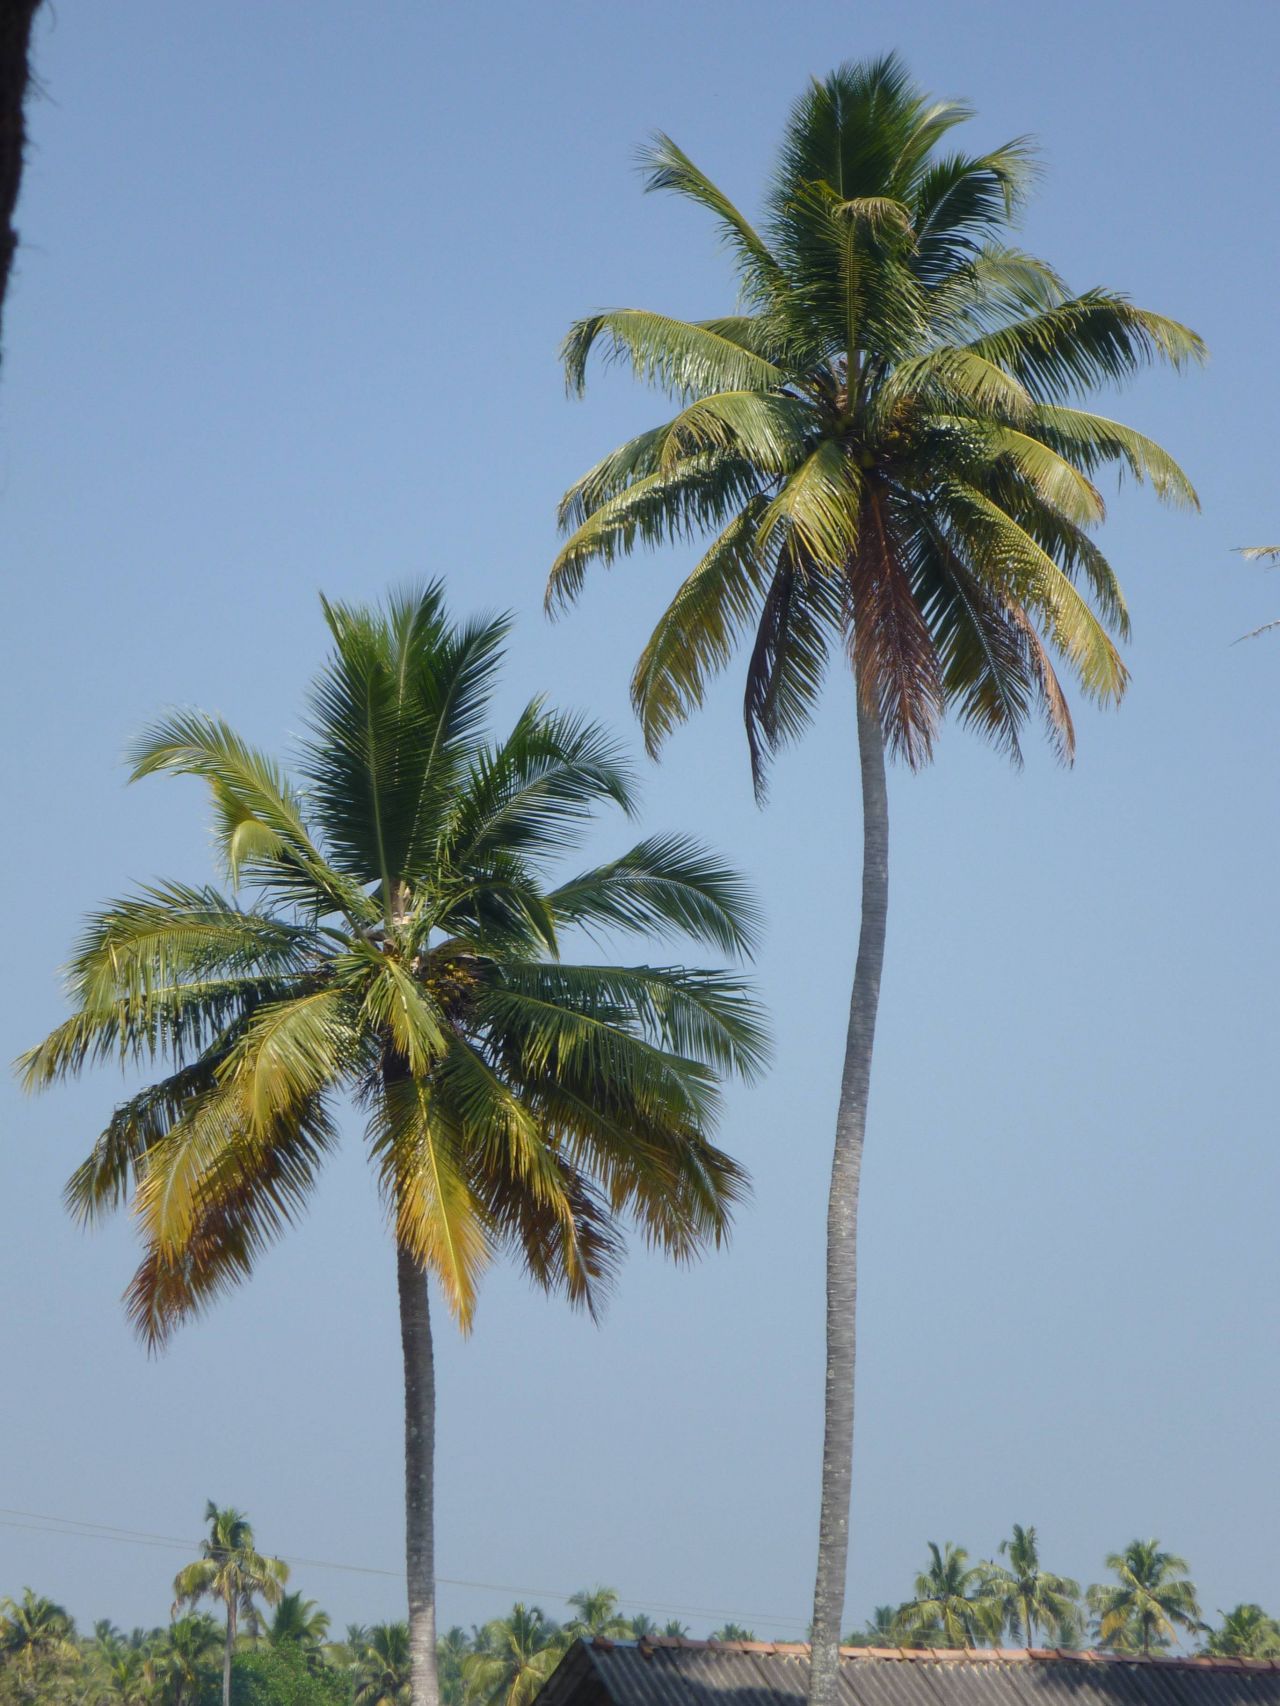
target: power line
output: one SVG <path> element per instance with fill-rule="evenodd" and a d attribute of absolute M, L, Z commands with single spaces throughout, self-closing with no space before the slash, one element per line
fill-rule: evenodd
<path fill-rule="evenodd" d="M 88 1521 L 0 1507 L 0 1528 L 50 1535 L 58 1535 L 190 1552 L 198 1550 L 201 1542 Z M 770 1612 L 757 1612 L 719 1607 L 697 1607 L 619 1597 L 618 1605 L 638 1610 L 690 1617 L 746 1619 L 806 1629 L 809 1620 Z M 547 1587 L 468 1580 L 437 1575 L 438 1585 L 555 1599 L 566 1604 L 574 1595 Z M 275 1554 L 293 1566 L 401 1580 L 404 1571 L 284 1554 Z"/>

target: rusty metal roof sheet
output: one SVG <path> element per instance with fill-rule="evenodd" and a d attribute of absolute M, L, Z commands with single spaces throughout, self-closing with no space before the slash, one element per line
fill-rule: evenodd
<path fill-rule="evenodd" d="M 841 1706 L 1280 1706 L 1280 1662 L 1227 1659 L 1144 1659 L 1123 1655 L 1043 1649 L 966 1651 L 848 1648 L 841 1652 Z M 776 1643 L 721 1643 L 653 1638 L 637 1642 L 579 1641 L 572 1646 L 538 1697 L 537 1706 L 806 1706 L 809 1647 Z"/>

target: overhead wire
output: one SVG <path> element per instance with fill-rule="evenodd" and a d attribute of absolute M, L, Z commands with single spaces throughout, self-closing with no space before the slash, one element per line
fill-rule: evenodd
<path fill-rule="evenodd" d="M 191 1552 L 199 1550 L 200 1542 L 81 1519 L 72 1519 L 13 1508 L 0 1507 L 0 1528 L 49 1535 L 56 1535 Z M 720 1607 L 690 1606 L 618 1596 L 619 1607 L 680 1617 L 743 1619 L 807 1630 L 808 1619 L 768 1612 L 747 1611 Z M 547 1587 L 470 1580 L 436 1575 L 437 1585 L 475 1590 L 539 1596 L 568 1604 L 574 1594 Z M 279 1553 L 274 1555 L 293 1566 L 394 1579 L 402 1578 L 403 1572 L 379 1567 Z"/>

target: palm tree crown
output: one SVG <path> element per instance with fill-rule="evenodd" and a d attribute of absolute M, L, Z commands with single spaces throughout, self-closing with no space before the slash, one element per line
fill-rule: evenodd
<path fill-rule="evenodd" d="M 1060 751 L 1072 752 L 1072 722 L 1049 653 L 1056 650 L 1092 697 L 1117 700 L 1127 677 L 1110 635 L 1128 631 L 1124 600 L 1112 569 L 1088 535 L 1105 510 L 1091 475 L 1114 462 L 1174 501 L 1195 503 L 1189 481 L 1161 447 L 1126 426 L 1071 406 L 1075 394 L 1124 378 L 1152 358 L 1179 364 L 1204 353 L 1195 333 L 1104 288 L 1073 295 L 1050 266 L 1007 244 L 1006 229 L 1029 183 L 1033 160 L 1021 141 L 981 154 L 939 153 L 944 137 L 971 112 L 958 102 L 928 102 L 894 57 L 844 68 L 809 89 L 793 110 L 759 229 L 664 135 L 648 150 L 649 185 L 689 197 L 712 215 L 738 269 L 741 312 L 695 323 L 633 308 L 596 314 L 574 326 L 564 346 L 570 387 L 581 390 L 592 351 L 623 360 L 684 403 L 679 415 L 615 450 L 568 490 L 560 518 L 572 531 L 551 572 L 549 603 L 573 600 L 592 561 L 608 564 L 635 548 L 712 532 L 714 539 L 663 615 L 634 671 L 632 694 L 651 749 L 702 701 L 708 679 L 754 628 L 743 707 L 758 786 L 767 755 L 805 725 L 832 647 L 851 656 L 862 701 L 876 712 L 889 746 L 913 765 L 928 759 L 940 714 L 949 705 L 1016 757 L 1021 726 L 1037 704 Z"/>
<path fill-rule="evenodd" d="M 1008 1568 L 989 1566 L 985 1592 L 1001 1601 L 1002 1626 L 1028 1646 L 1035 1646 L 1037 1629 L 1074 1633 L 1079 1623 L 1079 1583 L 1043 1570 L 1040 1564 L 1036 1528 L 1014 1524 L 1011 1537 L 1000 1543 L 999 1552 L 1008 1557 Z"/>
<path fill-rule="evenodd" d="M 223 723 L 193 712 L 169 716 L 136 747 L 133 774 L 196 773 L 209 783 L 227 873 L 259 896 L 247 907 L 213 889 L 166 882 L 113 905 L 90 923 L 70 972 L 74 1014 L 22 1062 L 28 1085 L 41 1086 L 97 1060 L 168 1061 L 169 1072 L 122 1104 L 67 1189 L 70 1207 L 87 1221 L 120 1203 L 133 1185 L 146 1254 L 129 1293 L 133 1319 L 153 1342 L 249 1272 L 256 1256 L 301 1210 L 335 1138 L 334 1096 L 351 1088 L 368 1111 L 367 1141 L 401 1244 L 435 1275 L 457 1318 L 470 1324 L 479 1274 L 495 1249 L 514 1249 L 535 1279 L 592 1306 L 618 1258 L 617 1216 L 634 1213 L 647 1236 L 679 1258 L 722 1238 L 743 1175 L 706 1136 L 717 1109 L 716 1069 L 755 1071 L 764 1056 L 761 1027 L 741 981 L 726 972 L 563 963 L 559 940 L 567 928 L 684 933 L 730 952 L 749 947 L 755 920 L 740 881 L 698 847 L 677 836 L 656 837 L 553 888 L 544 870 L 573 843 L 598 801 L 633 809 L 632 780 L 614 745 L 595 725 L 530 704 L 498 744 L 480 734 L 508 624 L 498 619 L 452 626 L 436 586 L 393 600 L 387 615 L 325 605 L 336 651 L 316 687 L 303 793 Z"/>
<path fill-rule="evenodd" d="M 565 1626 L 565 1633 L 572 1638 L 615 1637 L 625 1636 L 632 1632 L 629 1622 L 619 1611 L 619 1597 L 615 1589 L 599 1585 L 593 1588 L 580 1590 L 569 1598 L 568 1603 L 575 1614 Z"/>
<path fill-rule="evenodd" d="M 528 1706 L 555 1668 L 566 1647 L 566 1634 L 537 1607 L 516 1603 L 508 1616 L 489 1621 L 481 1632 L 475 1651 L 464 1661 L 465 1699 L 477 1706 Z"/>
<path fill-rule="evenodd" d="M 1202 1628 L 1195 1586 L 1188 1578 L 1186 1560 L 1161 1549 L 1158 1540 L 1133 1540 L 1122 1552 L 1107 1555 L 1106 1565 L 1118 1578 L 1114 1584 L 1094 1584 L 1087 1590 L 1087 1602 L 1096 1620 L 1101 1645 L 1147 1654 L 1155 1647 L 1167 1646 L 1175 1636 L 1177 1627 L 1193 1632 Z"/>
<path fill-rule="evenodd" d="M 981 1564 L 970 1565 L 967 1550 L 948 1542 L 940 1549 L 936 1543 L 929 1542 L 930 1565 L 915 1578 L 915 1597 L 900 1608 L 896 1619 L 900 1631 L 910 1636 L 938 1637 L 947 1646 L 955 1648 L 971 1647 L 995 1633 L 994 1622 L 999 1613 L 987 1590 L 987 1568 Z"/>
<path fill-rule="evenodd" d="M 1237 1605 L 1232 1611 L 1221 1614 L 1222 1622 L 1217 1629 L 1210 1631 L 1205 1642 L 1204 1651 L 1209 1655 L 1260 1658 L 1280 1658 L 1280 1622 L 1266 1613 L 1258 1604 L 1250 1602 Z"/>

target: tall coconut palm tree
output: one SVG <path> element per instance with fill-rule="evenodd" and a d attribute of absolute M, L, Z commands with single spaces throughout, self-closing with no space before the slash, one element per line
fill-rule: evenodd
<path fill-rule="evenodd" d="M 0 1599 L 0 1661 L 12 1669 L 23 1698 L 33 1700 L 44 1698 L 53 1678 L 79 1659 L 73 1620 L 63 1607 L 26 1587 L 19 1599 Z"/>
<path fill-rule="evenodd" d="M 1179 1627 L 1192 1633 L 1203 1628 L 1195 1586 L 1188 1578 L 1186 1560 L 1161 1549 L 1158 1539 L 1132 1541 L 1122 1552 L 1107 1555 L 1106 1564 L 1118 1579 L 1114 1584 L 1094 1584 L 1087 1589 L 1086 1601 L 1094 1615 L 1101 1645 L 1149 1654 L 1153 1648 L 1169 1644 Z"/>
<path fill-rule="evenodd" d="M 947 1542 L 941 1550 L 936 1543 L 929 1542 L 930 1562 L 928 1568 L 916 1577 L 914 1598 L 899 1609 L 895 1620 L 898 1628 L 906 1637 L 938 1637 L 943 1645 L 957 1649 L 975 1646 L 979 1640 L 993 1636 L 998 1630 L 999 1608 L 987 1590 L 987 1569 L 981 1564 L 969 1565 L 967 1550 Z"/>
<path fill-rule="evenodd" d="M 1205 1653 L 1215 1656 L 1247 1657 L 1260 1659 L 1280 1657 L 1280 1622 L 1267 1614 L 1255 1603 L 1241 1603 L 1230 1612 L 1220 1613 L 1222 1621 L 1218 1628 L 1209 1631 L 1204 1646 Z"/>
<path fill-rule="evenodd" d="M 205 1518 L 209 1532 L 201 1544 L 201 1557 L 181 1569 L 174 1578 L 175 1613 L 184 1605 L 194 1606 L 205 1597 L 219 1601 L 225 1610 L 225 1630 L 223 1664 L 223 1706 L 230 1706 L 232 1661 L 240 1617 L 254 1615 L 257 1598 L 272 1606 L 280 1603 L 289 1574 L 287 1563 L 257 1552 L 252 1527 L 244 1513 L 232 1507 L 218 1507 L 211 1499 L 206 1506 Z"/>
<path fill-rule="evenodd" d="M 1000 1543 L 999 1552 L 1008 1557 L 1008 1568 L 989 1565 L 985 1585 L 986 1594 L 1001 1601 L 1002 1628 L 1029 1646 L 1036 1646 L 1037 1629 L 1074 1630 L 1080 1625 L 1079 1583 L 1041 1569 L 1036 1528 L 1014 1524 L 1011 1536 Z"/>
<path fill-rule="evenodd" d="M 1128 679 L 1112 637 L 1128 631 L 1120 584 L 1089 532 L 1105 511 L 1093 474 L 1114 463 L 1174 502 L 1195 503 L 1190 483 L 1166 452 L 1138 431 L 1072 405 L 1074 397 L 1160 359 L 1178 366 L 1204 352 L 1193 332 L 1104 288 L 1072 293 L 1049 266 L 1008 244 L 1006 228 L 1029 182 L 1031 157 L 1021 141 L 980 154 L 941 150 L 968 107 L 926 99 L 895 57 L 843 68 L 811 86 L 792 111 L 760 225 L 753 225 L 672 140 L 660 136 L 650 151 L 648 185 L 688 197 L 711 215 L 738 271 L 739 310 L 696 323 L 637 308 L 598 313 L 573 326 L 564 348 L 569 389 L 581 392 L 592 352 L 623 361 L 677 400 L 679 413 L 610 453 L 565 493 L 559 515 L 570 535 L 552 568 L 546 599 L 553 611 L 574 600 L 592 563 L 608 565 L 638 548 L 709 536 L 710 543 L 657 623 L 632 676 L 632 697 L 651 753 L 694 710 L 740 643 L 749 647 L 743 710 L 756 789 L 763 792 L 768 759 L 807 726 L 831 655 L 846 657 L 855 677 L 863 824 L 862 911 L 837 1118 L 828 1218 L 825 1422 L 810 1698 L 832 1706 L 846 1575 L 852 1451 L 858 1193 L 888 900 L 886 751 L 916 768 L 927 761 L 947 709 L 1017 760 L 1025 721 L 1039 709 L 1057 752 L 1069 759 L 1075 738 L 1055 655 L 1093 700 L 1115 703 Z"/>
<path fill-rule="evenodd" d="M 716 859 L 680 836 L 655 837 L 557 884 L 548 875 L 604 802 L 634 810 L 632 779 L 614 744 L 595 724 L 530 703 L 500 742 L 482 732 L 508 625 L 503 619 L 453 624 L 438 585 L 391 599 L 385 612 L 325 604 L 334 649 L 315 686 L 301 791 L 223 722 L 192 712 L 169 716 L 137 745 L 133 774 L 197 774 L 210 784 L 219 846 L 230 878 L 253 892 L 248 905 L 213 888 L 163 883 L 114 904 L 90 922 L 71 969 L 72 1015 L 21 1063 L 29 1086 L 41 1086 L 112 1056 L 165 1071 L 119 1107 L 67 1190 L 73 1211 L 91 1220 L 133 1195 L 145 1253 L 128 1295 L 132 1319 L 153 1345 L 250 1273 L 257 1255 L 301 1212 L 335 1138 L 337 1098 L 352 1092 L 365 1113 L 367 1150 L 388 1204 L 395 1245 L 405 1386 L 406 1554 L 415 1706 L 436 1706 L 433 1518 L 434 1382 L 427 1274 L 464 1330 L 471 1326 L 480 1274 L 495 1253 L 513 1252 L 535 1283 L 595 1311 L 618 1265 L 626 1221 L 677 1261 L 724 1238 L 744 1175 L 711 1140 L 721 1071 L 756 1072 L 765 1049 L 759 1015 L 741 979 L 727 971 L 565 961 L 561 943 L 575 930 L 691 938 L 732 954 L 750 946 L 755 916 L 741 881 Z"/>
<path fill-rule="evenodd" d="M 628 1620 L 620 1614 L 618 1595 L 615 1589 L 600 1585 L 593 1588 L 580 1590 L 569 1598 L 568 1603 L 575 1613 L 565 1626 L 565 1633 L 572 1638 L 619 1637 L 628 1634 Z"/>
<path fill-rule="evenodd" d="M 479 1648 L 464 1662 L 465 1698 L 472 1706 L 528 1706 L 557 1665 L 566 1648 L 568 1635 L 538 1607 L 516 1603 L 508 1616 L 490 1621 L 482 1630 Z"/>

